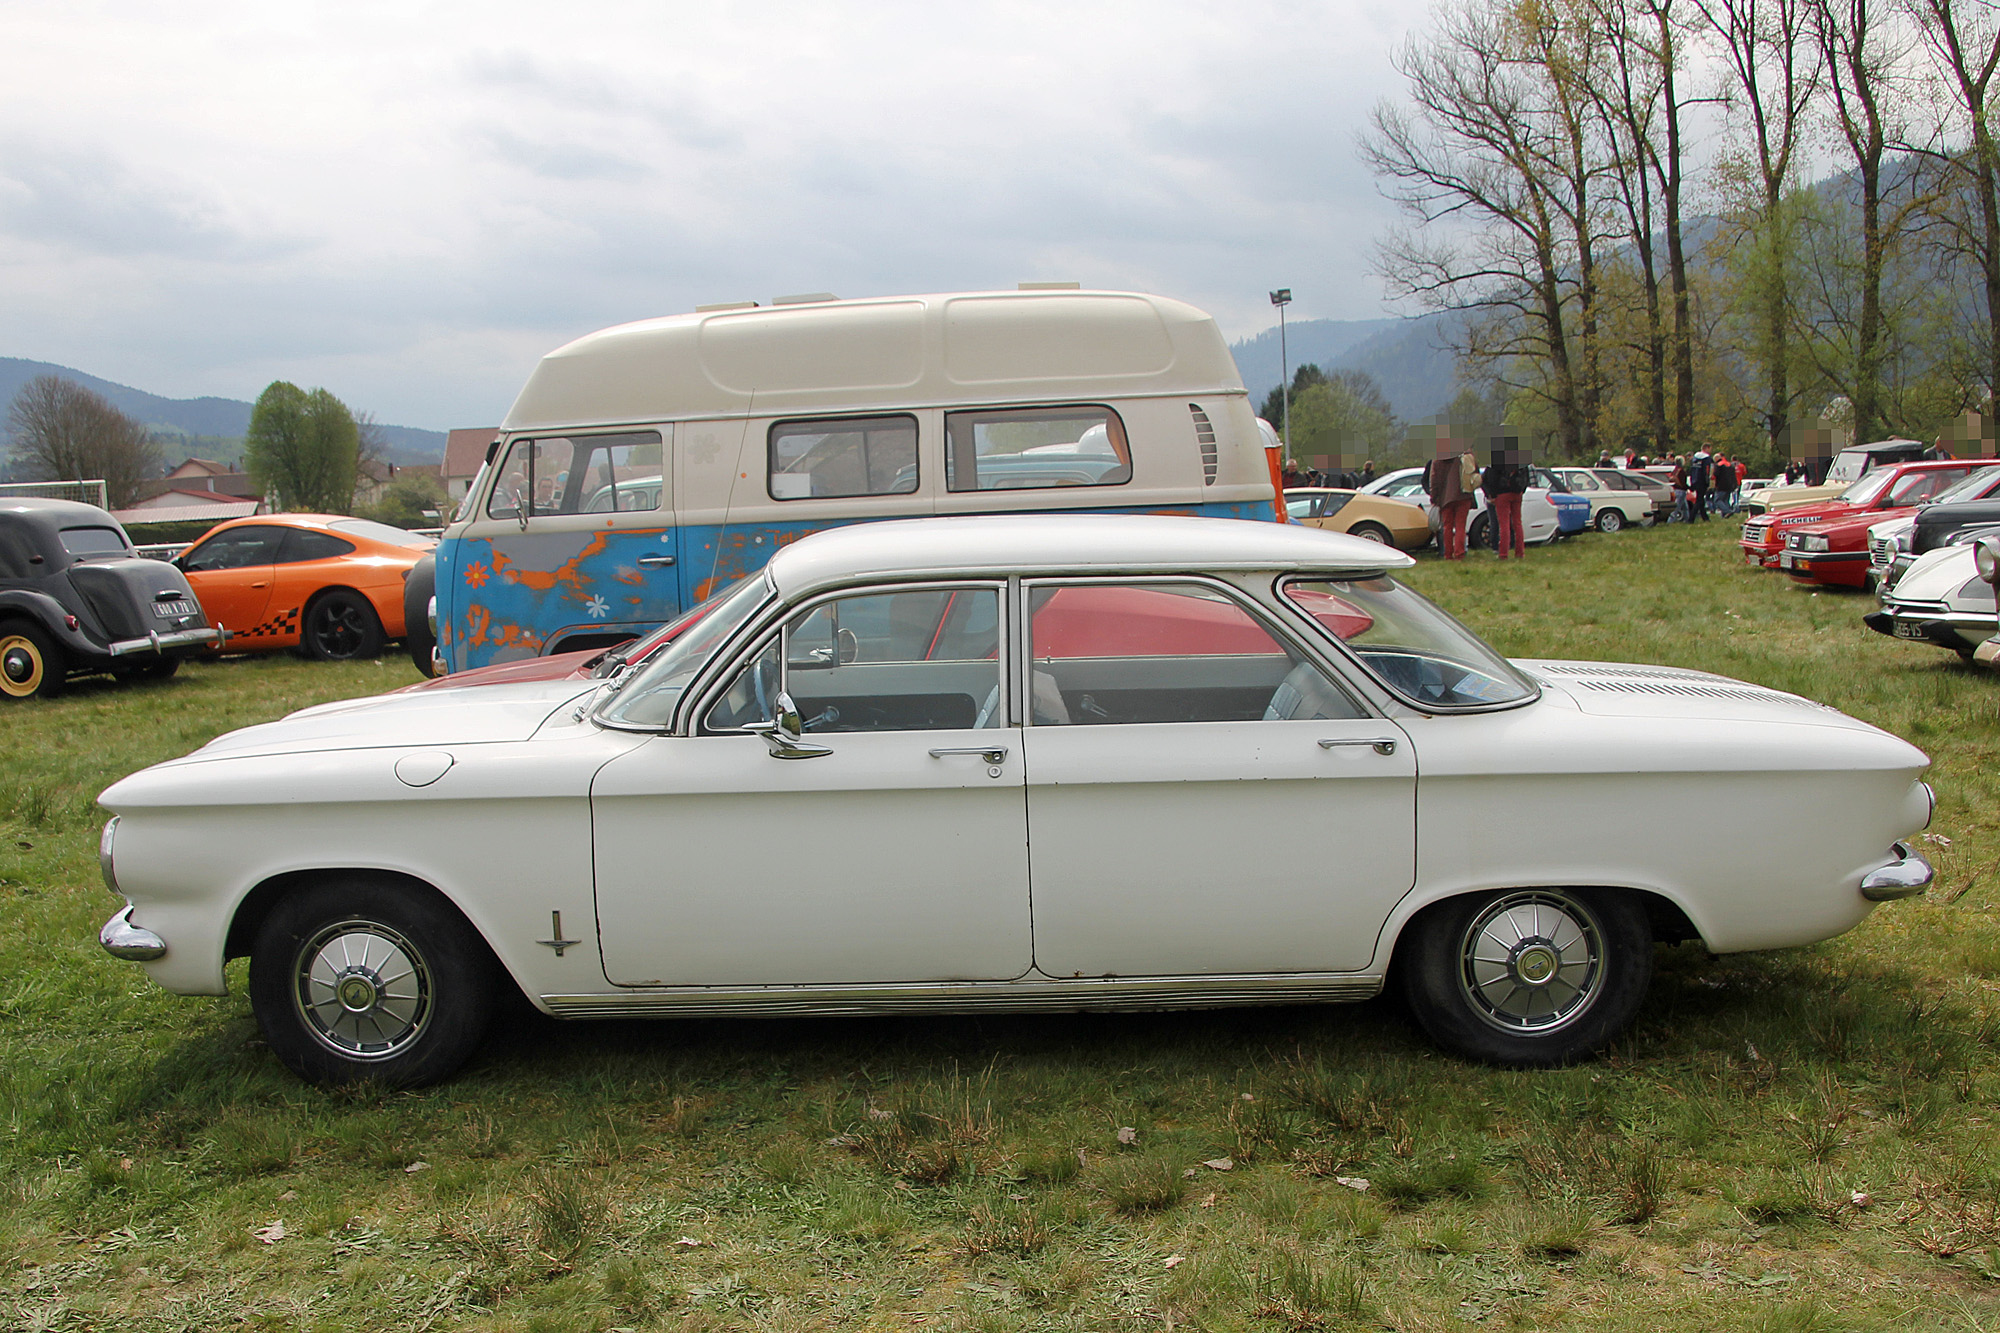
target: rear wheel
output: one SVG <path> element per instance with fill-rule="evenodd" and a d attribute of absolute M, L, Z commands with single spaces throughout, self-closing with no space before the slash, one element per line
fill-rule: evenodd
<path fill-rule="evenodd" d="M 1515 1066 L 1562 1065 L 1595 1053 L 1625 1029 L 1646 994 L 1652 971 L 1652 938 L 1646 915 L 1629 893 L 1564 889 L 1523 889 L 1451 900 L 1420 916 L 1398 960 L 1402 989 L 1421 1026 L 1442 1046 L 1487 1063 Z"/>
<path fill-rule="evenodd" d="M 335 589 L 323 593 L 307 607 L 303 620 L 302 645 L 311 656 L 320 660 L 347 660 L 374 656 L 382 648 L 383 634 L 380 622 L 366 598 L 351 590 Z"/>
<path fill-rule="evenodd" d="M 1599 512 L 1596 519 L 1596 528 L 1603 533 L 1617 533 L 1626 525 L 1625 515 L 1617 508 L 1607 508 Z"/>
<path fill-rule="evenodd" d="M 1372 542 L 1386 545 L 1391 544 L 1391 536 L 1385 527 L 1373 522 L 1361 522 L 1348 529 L 1348 535 Z"/>
<path fill-rule="evenodd" d="M 434 675 L 433 653 L 435 641 L 430 625 L 430 611 L 435 589 L 435 557 L 426 555 L 412 570 L 404 586 L 403 604 L 405 629 L 404 645 L 410 659 L 420 674 L 428 678 Z"/>
<path fill-rule="evenodd" d="M 337 1086 L 368 1082 L 392 1088 L 433 1083 L 452 1074 L 479 1044 L 488 1020 L 500 973 L 483 942 L 453 909 L 419 888 L 365 879 L 336 879 L 317 884 L 282 901 L 262 925 L 251 953 L 250 990 L 253 1008 L 267 1045 L 299 1076 L 318 1085 Z"/>
<path fill-rule="evenodd" d="M 65 682 L 66 666 L 61 651 L 38 626 L 19 620 L 0 624 L 0 696 L 8 699 L 47 698 L 60 693 Z"/>
<path fill-rule="evenodd" d="M 1493 546 L 1493 526 L 1487 513 L 1482 513 L 1473 519 L 1468 532 L 1468 546 L 1476 548 L 1489 548 Z"/>

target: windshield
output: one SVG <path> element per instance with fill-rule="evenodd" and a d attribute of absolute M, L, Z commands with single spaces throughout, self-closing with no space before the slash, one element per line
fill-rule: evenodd
<path fill-rule="evenodd" d="M 716 649 L 756 612 L 773 593 L 767 579 L 760 574 L 743 579 L 724 594 L 720 605 L 704 611 L 715 599 L 683 617 L 680 624 L 699 614 L 699 620 L 653 657 L 603 708 L 600 719 L 612 726 L 659 727 L 668 725 L 681 695 Z"/>
<path fill-rule="evenodd" d="M 1859 507 L 1869 506 L 1881 494 L 1895 475 L 1892 469 L 1878 469 L 1847 487 L 1838 498 L 1844 503 Z"/>
<path fill-rule="evenodd" d="M 1344 643 L 1383 684 L 1423 709 L 1487 707 L 1524 702 L 1537 696 L 1536 687 L 1501 656 L 1435 605 L 1387 575 L 1352 579 L 1296 580 L 1285 583 L 1283 593 L 1321 632 Z"/>

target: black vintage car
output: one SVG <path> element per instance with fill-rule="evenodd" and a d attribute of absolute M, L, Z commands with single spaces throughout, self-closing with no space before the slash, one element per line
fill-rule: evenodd
<path fill-rule="evenodd" d="M 137 557 L 123 528 L 103 508 L 56 499 L 9 497 L 0 500 L 0 699 L 20 699 L 57 694 L 68 677 L 93 674 L 164 677 L 173 674 L 182 658 L 202 652 L 221 638 L 221 631 L 211 628 L 182 573 L 169 563 Z"/>

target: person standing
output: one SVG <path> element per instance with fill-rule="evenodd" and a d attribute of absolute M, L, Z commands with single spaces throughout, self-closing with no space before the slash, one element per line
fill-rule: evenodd
<path fill-rule="evenodd" d="M 1482 488 L 1488 500 L 1497 532 L 1497 550 L 1499 559 L 1506 560 L 1511 553 L 1517 558 L 1525 558 L 1525 540 L 1521 517 L 1522 500 L 1531 478 L 1525 455 L 1515 438 L 1503 435 L 1493 437 L 1490 462 L 1483 475 Z"/>
<path fill-rule="evenodd" d="M 1690 522 L 1687 459 L 1683 456 L 1675 455 L 1673 459 L 1673 469 L 1670 483 L 1673 491 L 1675 510 L 1671 521 L 1680 522 Z"/>
<path fill-rule="evenodd" d="M 1690 520 L 1708 521 L 1708 506 L 1713 477 L 1711 455 L 1704 449 L 1697 449 L 1689 466 Z"/>
<path fill-rule="evenodd" d="M 1738 476 L 1735 464 L 1718 451 L 1712 463 L 1713 480 L 1712 489 L 1714 511 L 1724 517 L 1732 516 L 1736 510 L 1736 496 Z"/>
<path fill-rule="evenodd" d="M 1445 560 L 1463 559 L 1466 552 L 1466 526 L 1473 503 L 1473 487 L 1476 483 L 1477 465 L 1470 454 L 1459 452 L 1449 434 L 1441 434 L 1437 442 L 1436 455 L 1426 469 L 1426 489 L 1439 519 L 1439 547 Z"/>

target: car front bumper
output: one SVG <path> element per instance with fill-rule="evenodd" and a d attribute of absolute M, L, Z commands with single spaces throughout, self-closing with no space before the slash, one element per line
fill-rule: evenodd
<path fill-rule="evenodd" d="M 1935 871 L 1926 858 L 1907 843 L 1897 842 L 1891 848 L 1893 860 L 1864 877 L 1860 890 L 1862 897 L 1871 902 L 1883 902 L 1922 894 L 1935 879 Z"/>
<path fill-rule="evenodd" d="M 125 961 L 150 962 L 163 957 L 167 951 L 166 943 L 156 934 L 133 924 L 130 919 L 133 907 L 129 904 L 111 918 L 100 930 L 99 943 L 111 956 Z"/>

